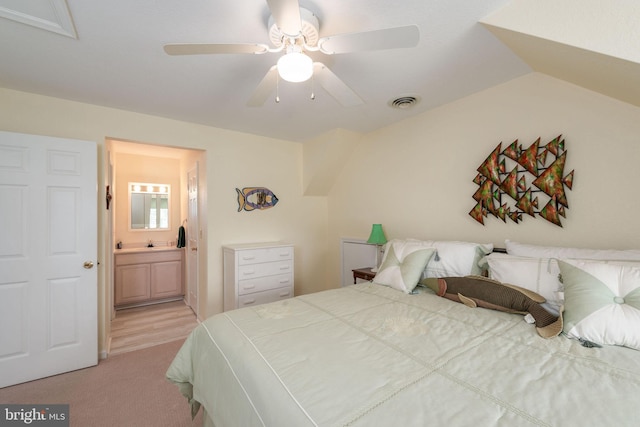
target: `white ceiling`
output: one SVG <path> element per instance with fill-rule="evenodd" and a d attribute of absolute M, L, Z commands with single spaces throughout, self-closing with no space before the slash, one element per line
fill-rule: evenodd
<path fill-rule="evenodd" d="M 313 56 L 324 63 L 366 102 L 361 106 L 344 108 L 316 84 L 314 101 L 310 99 L 311 83 L 279 83 L 280 104 L 274 102 L 275 94 L 261 107 L 247 107 L 246 103 L 265 74 L 277 60 L 279 54 L 169 56 L 162 50 L 166 43 L 269 43 L 267 28 L 269 10 L 265 0 L 192 0 L 185 2 L 170 0 L 66 0 L 72 23 L 70 30 L 63 12 L 65 0 L 0 0 L 0 18 L 0 35 L 0 87 L 40 94 L 277 138 L 302 142 L 335 128 L 367 132 L 531 72 L 532 68 L 479 22 L 507 4 L 509 0 L 375 0 L 300 0 L 300 5 L 314 12 L 320 21 L 320 37 L 344 33 L 365 31 L 415 24 L 420 28 L 420 43 L 414 48 Z M 389 100 L 408 95 L 420 97 L 422 101 L 411 109 L 392 109 L 388 105 Z M 36 26 L 10 15 L 12 10 L 23 11 L 19 16 L 35 16 Z"/>

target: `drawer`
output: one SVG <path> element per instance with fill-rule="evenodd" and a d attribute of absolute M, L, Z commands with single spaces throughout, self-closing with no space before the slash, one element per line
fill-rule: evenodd
<path fill-rule="evenodd" d="M 286 287 L 293 288 L 293 275 L 290 273 L 278 275 L 238 281 L 238 294 L 241 295 L 253 293 L 277 288 Z"/>
<path fill-rule="evenodd" d="M 267 303 L 289 298 L 293 297 L 293 289 L 289 287 L 273 289 L 270 290 L 241 296 L 238 299 L 238 308 Z"/>
<path fill-rule="evenodd" d="M 288 261 L 270 262 L 271 263 L 252 264 L 239 266 L 238 271 L 238 280 L 242 280 L 260 277 L 282 274 L 293 271 L 293 260 L 286 260 Z"/>
<path fill-rule="evenodd" d="M 242 265 L 269 262 L 284 260 L 291 260 L 293 257 L 293 247 L 277 247 L 275 248 L 263 248 L 242 250 L 238 252 L 238 264 Z"/>

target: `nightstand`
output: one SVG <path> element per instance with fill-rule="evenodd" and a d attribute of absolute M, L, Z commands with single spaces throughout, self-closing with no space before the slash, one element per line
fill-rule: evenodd
<path fill-rule="evenodd" d="M 368 281 L 372 281 L 376 274 L 377 273 L 373 272 L 371 267 L 366 267 L 368 268 L 364 268 L 354 269 L 351 271 L 353 272 L 354 284 L 355 284 L 357 280 L 355 279 L 359 278 Z"/>

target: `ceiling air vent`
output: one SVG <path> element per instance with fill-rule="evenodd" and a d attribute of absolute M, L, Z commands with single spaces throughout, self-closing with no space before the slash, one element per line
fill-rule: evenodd
<path fill-rule="evenodd" d="M 403 96 L 392 100 L 388 103 L 390 107 L 395 108 L 402 109 L 406 109 L 411 108 L 419 102 L 419 97 L 413 96 Z"/>

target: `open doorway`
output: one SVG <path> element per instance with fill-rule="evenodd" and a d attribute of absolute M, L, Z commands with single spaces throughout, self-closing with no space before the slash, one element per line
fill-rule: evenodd
<path fill-rule="evenodd" d="M 163 322 L 182 323 L 197 320 L 199 302 L 198 283 L 206 283 L 206 278 L 200 277 L 205 269 L 199 268 L 198 247 L 206 216 L 201 214 L 199 185 L 205 180 L 204 151 L 111 139 L 106 142 L 108 163 L 106 180 L 112 196 L 109 213 L 109 230 L 106 280 L 108 291 L 104 310 L 111 315 L 107 331 L 109 353 L 114 347 L 114 340 L 127 335 L 127 346 L 138 347 L 153 343 L 167 342 L 183 336 L 172 336 L 166 330 L 173 329 L 184 335 L 189 331 L 187 327 L 153 329 L 153 318 L 160 315 Z M 159 219 L 148 222 L 132 219 L 136 214 L 132 200 L 133 185 L 138 184 L 149 201 L 140 203 Z M 131 334 L 122 330 L 122 324 L 149 325 L 149 333 Z M 136 321 L 117 322 L 127 315 Z M 164 191 L 161 202 L 158 193 Z M 192 319 L 188 319 L 188 312 L 192 312 Z M 116 346 L 121 352 L 122 342 Z"/>

